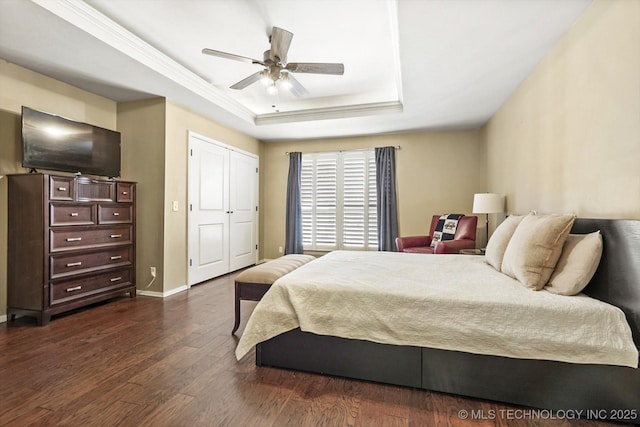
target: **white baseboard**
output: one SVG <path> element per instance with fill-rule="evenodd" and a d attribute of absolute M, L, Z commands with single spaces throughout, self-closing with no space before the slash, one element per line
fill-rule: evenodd
<path fill-rule="evenodd" d="M 185 285 L 183 285 L 176 288 L 175 288 L 163 293 L 163 296 L 166 297 L 182 292 L 188 290 L 188 287 Z"/>
<path fill-rule="evenodd" d="M 162 292 L 151 291 L 141 290 L 137 290 L 136 293 L 137 295 L 153 297 L 159 298 L 163 298 L 164 297 Z"/>
<path fill-rule="evenodd" d="M 3 323 L 7 321 L 7 315 L 0 315 L 0 323 Z"/>
<path fill-rule="evenodd" d="M 185 291 L 188 289 L 186 285 L 183 285 L 165 292 L 150 291 L 144 290 L 137 290 L 137 295 L 153 297 L 161 298 L 165 298 L 180 292 Z"/>

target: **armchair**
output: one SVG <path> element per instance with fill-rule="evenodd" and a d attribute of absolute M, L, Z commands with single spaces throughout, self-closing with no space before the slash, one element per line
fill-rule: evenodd
<path fill-rule="evenodd" d="M 440 216 L 434 215 L 431 222 L 430 232 L 428 236 L 418 236 L 400 237 L 396 238 L 396 243 L 398 252 L 423 253 L 428 254 L 458 254 L 461 249 L 475 249 L 475 243 L 477 224 L 477 216 L 464 216 L 460 218 L 457 226 L 455 235 L 453 240 L 443 241 L 438 243 L 435 248 L 430 247 L 433 234 Z"/>

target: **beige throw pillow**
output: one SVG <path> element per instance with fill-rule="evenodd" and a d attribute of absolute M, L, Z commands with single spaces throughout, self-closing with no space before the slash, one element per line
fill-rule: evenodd
<path fill-rule="evenodd" d="M 529 214 L 521 221 L 514 233 L 506 249 L 501 268 L 502 272 L 516 279 L 529 288 L 535 290 L 541 290 L 549 279 L 561 254 L 562 248 L 575 218 L 575 215 L 533 215 Z"/>
<path fill-rule="evenodd" d="M 564 244 L 560 258 L 550 279 L 545 288 L 549 292 L 562 295 L 575 295 L 581 292 L 587 285 L 597 270 L 603 250 L 603 243 L 601 233 L 599 231 L 584 235 L 578 235 L 570 234 Z"/>
<path fill-rule="evenodd" d="M 495 230 L 491 236 L 487 244 L 485 254 L 485 258 L 488 263 L 498 271 L 501 271 L 502 264 L 504 255 L 511 237 L 522 220 L 525 217 L 521 215 L 511 215 L 504 220 Z"/>

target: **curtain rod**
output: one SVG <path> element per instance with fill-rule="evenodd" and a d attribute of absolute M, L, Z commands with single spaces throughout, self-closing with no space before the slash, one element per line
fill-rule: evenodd
<path fill-rule="evenodd" d="M 302 154 L 310 154 L 323 153 L 340 152 L 361 151 L 365 151 L 372 150 L 376 148 L 384 148 L 382 147 L 372 147 L 370 148 L 364 148 L 345 150 L 334 150 L 320 151 L 316 151 L 302 152 Z M 392 147 L 396 149 L 397 150 L 401 150 L 401 145 L 397 145 Z M 290 152 L 286 151 L 288 152 L 285 152 L 285 156 L 289 156 Z"/>

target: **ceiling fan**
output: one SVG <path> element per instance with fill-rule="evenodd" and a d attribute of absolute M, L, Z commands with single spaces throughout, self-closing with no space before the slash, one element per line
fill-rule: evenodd
<path fill-rule="evenodd" d="M 201 53 L 223 58 L 260 65 L 265 68 L 230 86 L 231 89 L 243 89 L 260 80 L 266 82 L 268 93 L 278 93 L 276 83 L 280 81 L 278 85 L 291 91 L 295 96 L 300 97 L 309 93 L 291 73 L 301 73 L 343 75 L 345 66 L 341 63 L 315 63 L 287 62 L 287 54 L 294 34 L 278 27 L 273 27 L 270 39 L 271 48 L 264 52 L 263 61 L 215 50 L 204 48 Z"/>

